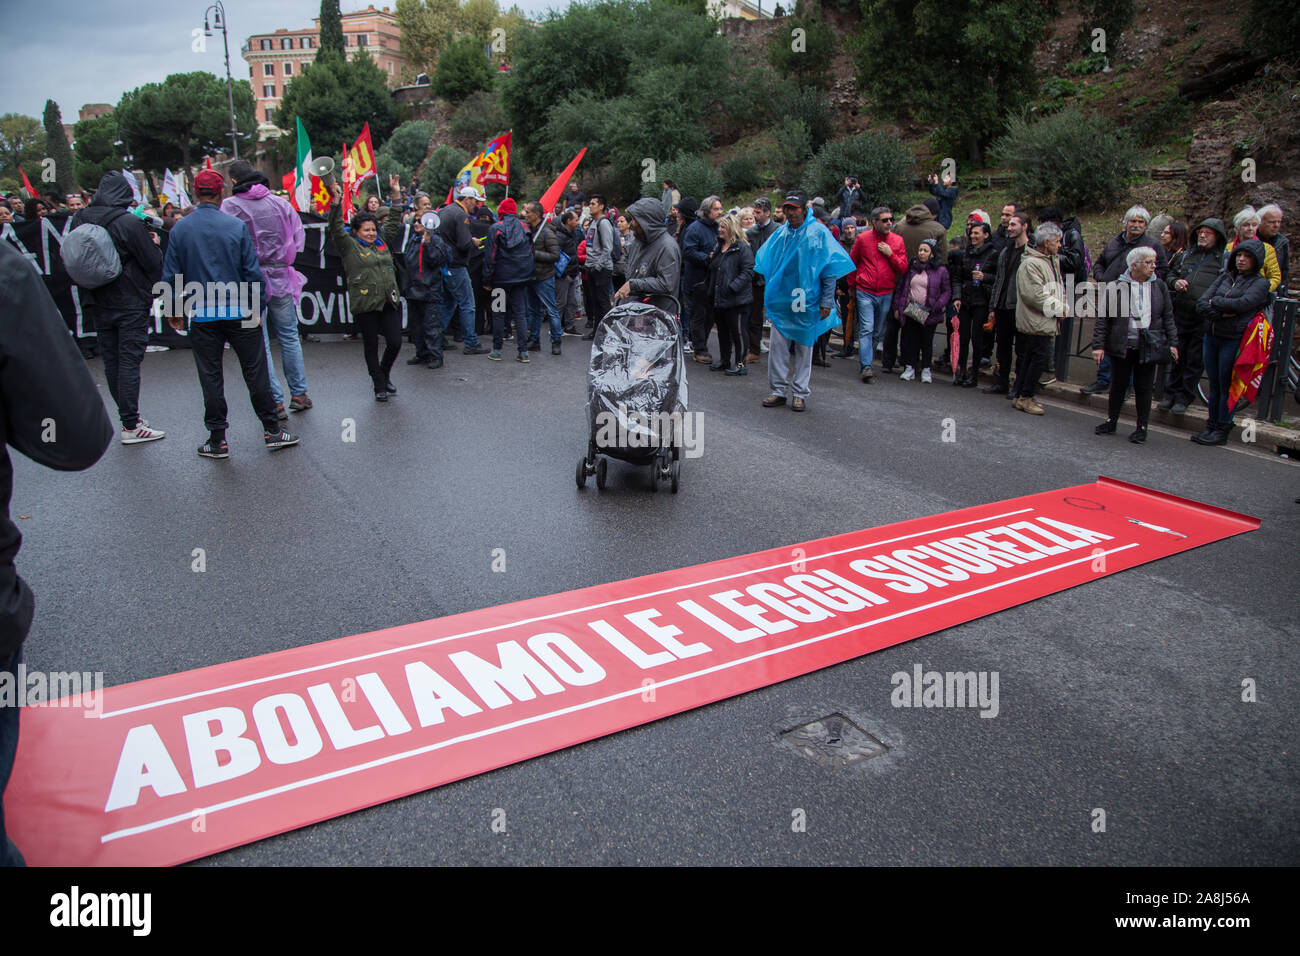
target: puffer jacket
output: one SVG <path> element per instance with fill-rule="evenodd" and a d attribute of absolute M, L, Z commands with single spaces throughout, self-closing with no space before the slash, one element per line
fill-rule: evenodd
<path fill-rule="evenodd" d="M 735 309 L 753 302 L 754 254 L 746 241 L 736 241 L 724 253 L 721 249 L 721 241 L 710 263 L 711 280 L 714 290 L 713 298 L 715 309 Z"/>
<path fill-rule="evenodd" d="M 675 316 L 681 312 L 677 303 L 681 273 L 681 249 L 662 218 L 660 204 L 651 198 L 635 200 L 624 212 L 639 224 L 644 236 L 626 258 L 625 273 L 633 298 L 646 299 L 655 306 Z"/>
<path fill-rule="evenodd" d="M 988 312 L 991 294 L 993 290 L 998 266 L 999 251 L 987 240 L 979 249 L 969 246 L 962 251 L 960 273 L 955 279 L 954 297 L 962 302 L 963 308 L 973 309 L 977 312 Z M 977 283 L 972 274 L 978 266 L 983 275 L 983 280 Z"/>
<path fill-rule="evenodd" d="M 909 261 L 902 238 L 896 233 L 892 232 L 882 236 L 873 228 L 859 233 L 850 252 L 850 257 L 857 268 L 853 283 L 856 289 L 873 295 L 884 295 L 892 293 L 899 275 L 907 271 Z M 882 241 L 892 249 L 889 256 L 882 255 L 877 247 Z"/>
<path fill-rule="evenodd" d="M 491 287 L 506 287 L 534 282 L 536 268 L 532 242 L 515 214 L 506 214 L 490 227 L 484 246 L 483 285 Z"/>
<path fill-rule="evenodd" d="M 450 261 L 451 253 L 444 241 L 435 231 L 420 235 L 412 234 L 405 249 L 404 256 L 408 284 L 406 298 L 415 301 L 442 301 L 442 270 Z"/>
<path fill-rule="evenodd" d="M 924 326 L 933 328 L 945 319 L 947 305 L 952 301 L 952 292 L 950 274 L 946 266 L 935 265 L 931 259 L 931 263 L 924 267 L 927 272 L 926 308 L 930 311 Z M 899 277 L 891 304 L 891 308 L 900 324 L 905 325 L 910 320 L 903 314 L 910 298 L 910 287 L 913 277 L 923 269 L 919 259 L 912 261 L 907 271 Z"/>
<path fill-rule="evenodd" d="M 1176 323 L 1185 328 L 1201 324 L 1196 308 L 1197 302 L 1222 271 L 1223 250 L 1227 240 L 1227 234 L 1222 222 L 1216 218 L 1207 218 L 1199 224 L 1194 232 L 1198 232 L 1202 228 L 1209 228 L 1215 232 L 1218 238 L 1214 246 L 1205 251 L 1195 245 L 1176 254 L 1171 261 L 1166 280 L 1171 290 Z M 1189 287 L 1181 292 L 1174 287 L 1179 280 L 1186 280 Z"/>
<path fill-rule="evenodd" d="M 1270 290 L 1275 292 L 1280 288 L 1282 280 L 1282 273 L 1277 257 L 1275 248 L 1262 240 L 1257 240 L 1261 243 L 1261 247 L 1264 257 L 1261 266 L 1261 273 L 1269 283 Z M 1225 264 L 1229 260 L 1236 245 L 1236 240 L 1232 239 L 1227 243 L 1224 260 Z"/>
<path fill-rule="evenodd" d="M 1064 284 L 1058 257 L 1047 255 L 1030 246 L 1026 245 L 1016 277 L 1017 300 L 1016 307 L 1016 328 L 1020 333 L 1049 336 L 1056 334 L 1058 321 L 1065 316 L 1066 304 Z"/>
<path fill-rule="evenodd" d="M 1269 283 L 1260 270 L 1265 256 L 1263 242 L 1253 238 L 1240 244 L 1240 251 L 1248 253 L 1254 258 L 1255 264 L 1249 272 L 1239 273 L 1235 256 L 1230 257 L 1226 267 L 1197 302 L 1197 312 L 1206 322 L 1206 334 L 1220 337 L 1240 340 L 1256 314 L 1266 307 L 1270 299 Z"/>
<path fill-rule="evenodd" d="M 896 224 L 894 233 L 903 239 L 907 261 L 916 258 L 918 245 L 926 238 L 935 238 L 941 251 L 946 249 L 946 230 L 937 220 L 927 207 L 921 204 L 917 204 L 910 207 L 906 212 L 904 220 L 901 224 Z"/>
<path fill-rule="evenodd" d="M 684 271 L 684 283 L 687 293 L 691 292 L 698 283 L 705 279 L 708 271 L 709 255 L 716 246 L 718 237 L 718 226 L 716 222 L 702 219 L 698 217 L 687 226 L 682 247 L 682 251 L 685 262 Z"/>
<path fill-rule="evenodd" d="M 1159 240 L 1144 234 L 1133 240 L 1128 239 L 1126 233 L 1121 233 L 1108 242 L 1101 256 L 1093 262 L 1092 278 L 1103 282 L 1117 280 L 1127 269 L 1127 254 L 1139 246 L 1145 246 L 1154 250 L 1156 254 L 1156 278 L 1163 280 L 1166 276 L 1168 263 L 1165 251 Z"/>
<path fill-rule="evenodd" d="M 1131 345 L 1129 338 L 1131 319 L 1140 296 L 1150 296 L 1150 319 L 1149 328 L 1138 330 L 1136 347 L 1140 364 L 1165 363 L 1171 360 L 1169 348 L 1178 344 L 1178 331 L 1173 318 L 1172 296 L 1166 284 L 1155 278 L 1143 283 L 1136 283 L 1127 271 L 1119 279 L 1125 294 L 1118 298 L 1119 306 L 1116 315 L 1101 315 L 1094 322 L 1092 345 L 1093 350 L 1103 349 L 1111 357 L 1124 358 Z"/>
<path fill-rule="evenodd" d="M 104 227 L 116 246 L 122 266 L 121 274 L 109 284 L 93 290 L 80 288 L 79 295 L 82 303 L 105 312 L 143 312 L 148 310 L 152 301 L 154 284 L 161 280 L 163 255 L 159 246 L 154 243 L 144 222 L 126 210 L 134 201 L 130 186 L 121 172 L 110 172 L 103 175 L 91 204 L 74 215 L 69 228 L 91 223 Z"/>

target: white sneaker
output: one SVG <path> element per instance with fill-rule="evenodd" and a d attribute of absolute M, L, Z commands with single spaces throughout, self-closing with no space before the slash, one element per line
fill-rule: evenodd
<path fill-rule="evenodd" d="M 921 382 L 928 384 L 933 383 L 932 374 L 930 368 L 924 368 L 921 372 Z"/>
<path fill-rule="evenodd" d="M 146 442 L 165 438 L 165 432 L 149 427 L 148 423 L 141 419 L 134 430 L 121 429 L 121 444 L 132 444 Z"/>
<path fill-rule="evenodd" d="M 694 350 L 692 345 L 689 341 L 685 343 L 683 348 L 684 354 L 690 355 L 694 355 Z"/>
<path fill-rule="evenodd" d="M 761 349 L 761 354 L 767 354 L 771 351 L 766 341 L 759 344 Z"/>
<path fill-rule="evenodd" d="M 900 381 L 912 381 L 915 377 L 915 368 L 909 365 L 904 372 L 900 376 Z"/>

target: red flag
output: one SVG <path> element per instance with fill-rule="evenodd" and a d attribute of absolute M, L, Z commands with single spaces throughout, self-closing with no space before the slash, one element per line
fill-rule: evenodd
<path fill-rule="evenodd" d="M 20 172 L 23 184 L 29 195 L 29 197 L 34 199 L 39 198 L 39 194 L 35 188 L 31 185 L 25 172 L 20 168 Z"/>
<path fill-rule="evenodd" d="M 586 148 L 583 148 L 542 196 L 539 202 L 548 216 L 552 214 L 564 190 L 586 152 Z"/>
<path fill-rule="evenodd" d="M 206 156 L 205 159 L 205 168 L 209 170 L 212 169 L 212 164 L 210 156 Z"/>
<path fill-rule="evenodd" d="M 358 189 L 361 182 L 370 177 L 377 175 L 375 157 L 368 120 L 364 125 L 361 133 L 350 152 L 345 150 L 345 157 L 350 159 L 355 184 L 354 191 Z"/>
<path fill-rule="evenodd" d="M 1230 415 L 1243 397 L 1247 405 L 1255 401 L 1262 379 L 1262 375 L 1268 364 L 1273 342 L 1273 331 L 1262 312 L 1257 314 L 1244 334 L 1231 372 L 1227 406 Z"/>
<path fill-rule="evenodd" d="M 483 152 L 480 164 L 482 170 L 479 175 L 480 182 L 487 183 L 509 184 L 509 161 L 512 133 L 508 133 L 491 140 Z"/>
<path fill-rule="evenodd" d="M 341 213 L 345 222 L 349 222 L 353 215 L 352 191 L 354 187 L 353 183 L 352 162 L 346 144 L 344 144 L 342 154 L 343 160 L 343 179 L 344 183 L 342 191 L 341 207 Z"/>
<path fill-rule="evenodd" d="M 288 200 L 292 207 L 296 210 L 298 209 L 296 201 L 295 192 L 296 177 L 295 172 L 291 171 L 282 177 L 282 187 L 288 194 Z"/>

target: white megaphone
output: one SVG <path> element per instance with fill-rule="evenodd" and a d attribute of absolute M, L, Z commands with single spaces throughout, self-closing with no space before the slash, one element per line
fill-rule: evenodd
<path fill-rule="evenodd" d="M 420 219 L 420 223 L 426 232 L 435 232 L 438 230 L 440 221 L 436 212 L 429 211 L 421 215 Z"/>
<path fill-rule="evenodd" d="M 314 160 L 308 166 L 310 174 L 321 179 L 326 189 L 332 192 L 335 182 L 334 172 L 335 164 L 331 157 L 323 157 Z"/>

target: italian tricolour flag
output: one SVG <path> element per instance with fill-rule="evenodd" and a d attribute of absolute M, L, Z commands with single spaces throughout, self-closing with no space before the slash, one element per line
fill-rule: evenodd
<path fill-rule="evenodd" d="M 301 119 L 296 117 L 297 143 L 297 164 L 295 169 L 294 206 L 301 211 L 314 211 L 323 215 L 327 210 L 332 199 L 321 180 L 310 173 L 310 165 L 313 161 L 311 146 Z"/>

